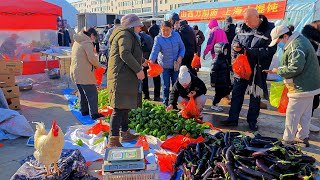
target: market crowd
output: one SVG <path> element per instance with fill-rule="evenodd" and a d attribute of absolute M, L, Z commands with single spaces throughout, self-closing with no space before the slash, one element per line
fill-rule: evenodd
<path fill-rule="evenodd" d="M 98 119 L 104 115 L 99 114 L 97 106 L 98 96 L 95 80 L 94 69 L 102 67 L 107 69 L 107 87 L 111 106 L 114 110 L 111 116 L 111 132 L 107 147 L 120 147 L 122 142 L 130 141 L 138 138 L 138 135 L 131 134 L 128 125 L 128 115 L 129 111 L 141 105 L 142 93 L 145 99 L 150 99 L 149 87 L 147 75 L 148 64 L 158 64 L 163 68 L 163 72 L 157 77 L 153 77 L 154 89 L 153 101 L 162 101 L 168 111 L 178 109 L 178 105 L 189 101 L 190 97 L 194 97 L 198 110 L 202 111 L 207 100 L 207 89 L 205 84 L 197 75 L 198 69 L 194 69 L 191 64 L 195 56 L 201 57 L 205 60 L 212 59 L 210 75 L 210 85 L 216 89 L 211 108 L 214 111 L 220 112 L 224 109 L 218 105 L 223 98 L 231 105 L 228 119 L 219 123 L 225 126 L 238 126 L 239 116 L 246 94 L 250 94 L 250 102 L 246 120 L 251 131 L 258 131 L 257 121 L 261 110 L 265 105 L 261 102 L 262 98 L 269 100 L 267 84 L 267 74 L 277 74 L 281 76 L 285 85 L 288 89 L 289 104 L 286 113 L 285 131 L 283 137 L 284 143 L 293 144 L 295 139 L 308 146 L 309 130 L 319 131 L 319 128 L 310 124 L 313 111 L 319 106 L 320 82 L 320 70 L 320 21 L 316 21 L 304 27 L 302 34 L 294 31 L 294 27 L 276 26 L 263 15 L 258 13 L 256 9 L 247 9 L 244 13 L 244 22 L 236 26 L 231 17 L 227 17 L 223 28 L 219 27 L 218 21 L 213 19 L 208 22 L 209 33 L 206 41 L 204 34 L 197 25 L 191 27 L 186 20 L 180 19 L 179 15 L 174 13 L 170 16 L 170 20 L 161 22 L 160 26 L 153 20 L 149 30 L 135 14 L 129 14 L 114 21 L 114 26 L 107 27 L 103 43 L 107 48 L 108 61 L 106 65 L 101 65 L 93 47 L 98 35 L 94 28 L 90 28 L 73 35 L 74 42 L 72 49 L 71 78 L 77 85 L 80 95 L 80 110 L 83 116 L 90 115 L 92 119 Z M 237 61 L 237 57 L 242 54 L 246 56 L 252 72 L 249 78 L 244 78 L 241 74 L 233 73 L 232 65 Z M 269 70 L 272 59 L 278 48 L 284 52 L 280 60 L 280 67 Z"/>

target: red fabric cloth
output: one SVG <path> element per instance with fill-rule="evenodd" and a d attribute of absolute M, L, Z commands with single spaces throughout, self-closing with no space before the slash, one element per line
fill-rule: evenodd
<path fill-rule="evenodd" d="M 56 5 L 46 2 L 42 0 L 2 0 L 0 3 L 0 30 L 15 30 L 38 29 L 48 29 L 57 30 L 57 17 L 62 15 L 62 8 Z"/>

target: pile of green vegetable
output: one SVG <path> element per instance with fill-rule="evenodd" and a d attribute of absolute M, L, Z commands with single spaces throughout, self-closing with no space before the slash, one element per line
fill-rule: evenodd
<path fill-rule="evenodd" d="M 110 105 L 109 102 L 109 97 L 107 89 L 101 89 L 103 90 L 99 90 L 98 93 L 98 108 L 100 109 L 106 107 Z"/>
<path fill-rule="evenodd" d="M 98 93 L 98 108 L 100 109 L 106 107 L 110 105 L 109 102 L 109 97 L 107 89 L 101 89 L 103 90 L 99 90 Z M 77 102 L 75 104 L 74 108 L 79 109 L 80 109 L 80 98 L 78 98 Z"/>
<path fill-rule="evenodd" d="M 267 180 L 279 179 L 282 180 L 286 179 L 291 180 L 299 179 L 301 180 L 314 179 L 319 170 L 314 166 L 315 158 L 303 154 L 299 148 L 289 145 L 283 145 L 277 138 L 265 137 L 257 134 L 252 138 L 241 134 L 237 132 L 219 132 L 214 135 L 207 136 L 207 140 L 203 143 L 191 144 L 185 149 L 178 154 L 174 167 L 175 171 L 170 179 L 175 179 L 182 165 L 183 172 L 182 179 L 218 179 L 235 180 L 239 179 L 252 180 L 256 179 Z"/>
<path fill-rule="evenodd" d="M 137 133 L 151 135 L 157 137 L 162 141 L 166 140 L 168 135 L 175 135 L 180 134 L 185 135 L 189 134 L 191 138 L 196 138 L 203 133 L 204 129 L 209 129 L 209 126 L 204 124 L 198 124 L 195 119 L 185 119 L 182 117 L 175 111 L 166 112 L 165 107 L 161 105 L 157 105 L 149 101 L 144 100 L 141 108 L 134 109 L 129 112 L 129 129 L 135 129 Z M 106 121 L 108 122 L 110 121 L 110 117 L 107 117 Z"/>

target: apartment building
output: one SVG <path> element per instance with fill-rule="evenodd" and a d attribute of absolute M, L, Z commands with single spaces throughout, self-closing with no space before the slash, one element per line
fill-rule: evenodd
<path fill-rule="evenodd" d="M 159 13 L 164 12 L 183 6 L 198 3 L 207 2 L 230 1 L 232 0 L 79 0 L 79 1 L 71 3 L 80 13 L 113 13 L 118 14 L 139 13 L 137 14 L 144 13 L 152 13 L 154 4 L 153 1 L 157 1 L 158 11 Z"/>

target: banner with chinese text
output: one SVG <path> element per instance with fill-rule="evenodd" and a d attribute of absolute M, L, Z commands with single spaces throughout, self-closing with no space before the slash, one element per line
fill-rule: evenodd
<path fill-rule="evenodd" d="M 191 21 L 207 21 L 214 18 L 218 20 L 223 20 L 228 16 L 230 16 L 237 20 L 243 20 L 243 12 L 248 8 L 253 8 L 257 9 L 258 13 L 261 14 L 265 15 L 268 19 L 282 19 L 284 18 L 286 9 L 287 1 L 274 1 L 276 2 L 271 2 L 258 4 L 254 4 L 242 6 L 234 6 L 218 8 L 203 9 L 189 10 L 181 10 L 179 14 L 180 18 L 184 20 Z"/>

